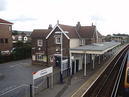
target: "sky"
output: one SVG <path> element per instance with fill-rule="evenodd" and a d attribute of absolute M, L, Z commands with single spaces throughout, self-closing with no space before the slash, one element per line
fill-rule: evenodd
<path fill-rule="evenodd" d="M 58 19 L 60 24 L 64 24 L 74 26 L 76 25 L 79 20 L 82 26 L 90 26 L 92 23 L 97 26 L 97 29 L 102 35 L 115 34 L 113 33 L 129 34 L 129 5 L 128 7 L 129 1 L 127 0 L 0 0 L 0 18 L 7 20 L 14 23 L 13 26 L 13 30 L 29 31 L 33 31 L 33 29 L 47 29 L 49 24 L 53 24 L 51 25 L 54 26 L 57 24 Z"/>

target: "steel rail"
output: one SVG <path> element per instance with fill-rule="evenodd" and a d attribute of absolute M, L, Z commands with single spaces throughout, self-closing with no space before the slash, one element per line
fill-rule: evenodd
<path fill-rule="evenodd" d="M 105 86 L 106 86 L 109 79 L 112 75 L 113 72 L 117 72 L 115 70 L 115 68 L 118 68 L 115 66 L 118 66 L 118 63 L 120 59 L 121 59 L 124 54 L 124 53 L 128 52 L 126 51 L 128 48 L 128 47 L 124 49 L 122 53 L 121 51 L 121 53 L 117 60 L 113 60 L 116 61 L 112 69 L 108 75 L 102 86 L 99 90 L 99 91 L 96 95 L 96 97 L 100 97 L 100 95 L 106 95 L 107 94 L 107 90 L 106 93 L 101 92 L 104 91 Z M 110 83 L 108 86 L 111 85 Z M 105 97 L 107 96 L 102 96 Z"/>
<path fill-rule="evenodd" d="M 128 51 L 125 56 L 120 69 L 116 79 L 116 81 L 112 92 L 111 97 L 116 97 L 117 95 L 118 90 L 120 83 L 120 79 L 121 81 L 122 74 L 124 70 L 125 64 L 126 66 L 127 57 L 129 57 L 128 55 L 129 51 Z"/>

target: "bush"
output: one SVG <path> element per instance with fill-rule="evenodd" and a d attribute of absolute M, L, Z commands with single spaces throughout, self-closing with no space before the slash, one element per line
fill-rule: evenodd
<path fill-rule="evenodd" d="M 29 45 L 24 45 L 20 47 L 19 46 L 14 49 L 12 53 L 13 55 L 13 59 L 16 60 L 23 59 L 31 57 L 31 46 Z"/>
<path fill-rule="evenodd" d="M 19 43 L 16 43 L 16 45 L 11 54 L 9 55 L 1 55 L 1 52 L 0 55 L 0 63 L 7 62 L 14 60 L 17 60 L 29 58 L 31 57 L 31 45 L 27 43 L 25 44 L 21 42 L 17 42 Z"/>

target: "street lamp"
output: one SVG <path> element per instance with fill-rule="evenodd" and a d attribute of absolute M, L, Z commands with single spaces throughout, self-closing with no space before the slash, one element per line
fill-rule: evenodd
<path fill-rule="evenodd" d="M 62 64 L 63 58 L 63 36 L 61 31 L 61 69 L 60 78 L 60 82 L 63 83 L 63 62 Z"/>
<path fill-rule="evenodd" d="M 61 39 L 60 38 L 61 43 L 61 67 L 60 78 L 60 82 L 63 83 L 63 73 L 64 69 L 63 58 L 63 33 L 69 33 L 66 31 L 62 32 L 61 33 L 60 31 L 61 35 L 61 38 L 60 36 Z M 55 33 L 60 33 L 58 32 Z"/>

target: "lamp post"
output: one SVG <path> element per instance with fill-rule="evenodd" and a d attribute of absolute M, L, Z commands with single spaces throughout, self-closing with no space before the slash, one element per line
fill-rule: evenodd
<path fill-rule="evenodd" d="M 63 83 L 63 62 L 62 64 L 63 58 L 63 36 L 61 31 L 61 67 L 60 78 L 60 82 Z"/>

